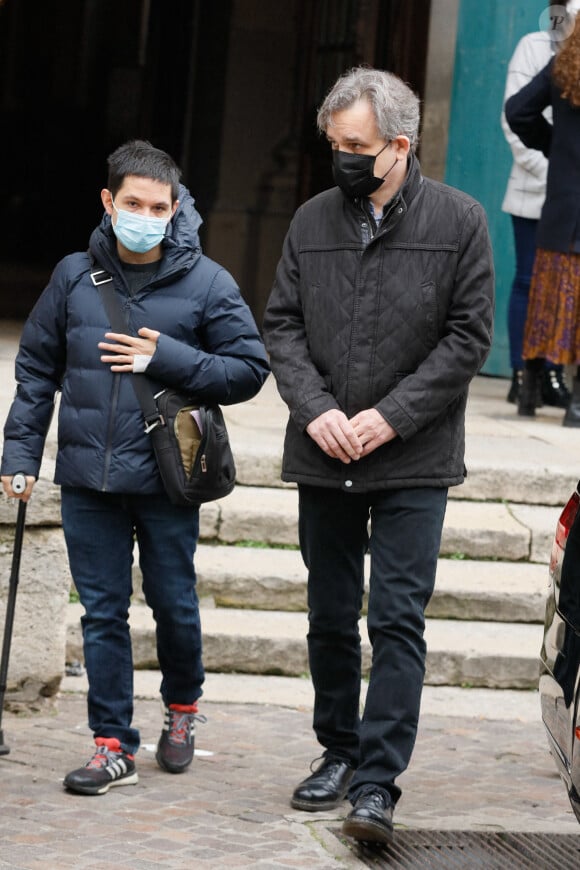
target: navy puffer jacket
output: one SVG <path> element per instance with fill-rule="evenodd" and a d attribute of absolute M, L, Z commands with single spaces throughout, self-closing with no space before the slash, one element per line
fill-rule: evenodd
<path fill-rule="evenodd" d="M 5 426 L 1 474 L 10 475 L 20 471 L 38 477 L 46 434 L 52 414 L 55 393 L 61 389 L 55 483 L 110 492 L 151 493 L 163 490 L 149 438 L 144 431 L 142 414 L 128 373 L 114 373 L 101 361 L 98 343 L 111 328 L 98 289 L 91 280 L 91 262 L 88 253 L 74 253 L 60 261 L 25 325 L 16 362 L 17 393 Z M 90 252 L 97 264 L 112 274 L 132 333 L 145 326 L 162 333 L 146 373 L 157 387 L 166 386 L 183 390 L 201 400 L 230 405 L 255 396 L 269 373 L 267 359 L 255 322 L 233 278 L 227 271 L 201 253 L 198 232 L 201 220 L 186 189 L 180 188 L 180 204 L 163 241 L 163 257 L 154 280 L 131 297 L 116 252 L 116 240 L 107 214 L 90 238 Z"/>

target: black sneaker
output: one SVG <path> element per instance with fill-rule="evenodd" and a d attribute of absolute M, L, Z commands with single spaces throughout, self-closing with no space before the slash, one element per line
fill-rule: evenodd
<path fill-rule="evenodd" d="M 196 704 L 186 705 L 172 704 L 168 706 L 164 705 L 164 720 L 163 729 L 157 746 L 156 759 L 159 766 L 168 773 L 182 773 L 189 767 L 193 759 L 194 753 L 195 721 L 205 721 L 205 717 L 197 716 L 198 709 Z"/>
<path fill-rule="evenodd" d="M 95 741 L 97 748 L 93 756 L 84 767 L 71 771 L 64 779 L 64 787 L 79 794 L 96 795 L 106 793 L 110 787 L 136 784 L 138 780 L 138 775 L 135 767 L 134 756 L 123 751 L 118 738 L 109 738 L 97 737 Z"/>

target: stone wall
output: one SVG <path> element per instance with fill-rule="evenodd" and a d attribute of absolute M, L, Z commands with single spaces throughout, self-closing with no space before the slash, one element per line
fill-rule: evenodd
<path fill-rule="evenodd" d="M 66 612 L 71 584 L 67 555 L 60 522 L 60 489 L 49 482 L 52 478 L 52 463 L 48 458 L 43 464 L 41 475 L 27 508 L 9 664 L 5 704 L 12 709 L 33 709 L 41 707 L 58 692 L 65 667 L 66 627 Z M 17 504 L 15 500 L 0 496 L 0 623 L 3 638 L 13 554 Z"/>

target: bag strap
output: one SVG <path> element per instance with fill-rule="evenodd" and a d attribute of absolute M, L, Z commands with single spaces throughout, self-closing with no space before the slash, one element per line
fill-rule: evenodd
<path fill-rule="evenodd" d="M 92 268 L 90 275 L 93 285 L 98 288 L 105 310 L 110 321 L 113 331 L 126 334 L 129 328 L 123 312 L 122 306 L 115 288 L 113 277 L 105 270 L 98 268 L 93 256 L 89 251 L 89 257 Z M 145 422 L 145 432 L 149 433 L 159 425 L 165 425 L 165 421 L 157 407 L 150 383 L 145 374 L 141 373 L 132 373 L 131 381 L 143 414 Z"/>

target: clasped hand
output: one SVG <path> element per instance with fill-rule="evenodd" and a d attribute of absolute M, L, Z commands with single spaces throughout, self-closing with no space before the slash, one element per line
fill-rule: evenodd
<path fill-rule="evenodd" d="M 394 439 L 397 433 L 375 408 L 362 411 L 349 420 L 343 412 L 337 409 L 333 409 L 324 413 L 312 421 L 306 428 L 307 433 L 328 456 L 335 458 L 346 464 L 359 459 L 369 454 L 382 444 Z"/>
<path fill-rule="evenodd" d="M 101 355 L 101 361 L 110 364 L 113 372 L 133 372 L 134 357 L 143 355 L 151 357 L 155 352 L 160 332 L 144 327 L 138 330 L 138 336 L 132 336 L 124 334 L 110 333 L 105 334 L 106 341 L 99 342 L 98 348 L 108 353 Z"/>

